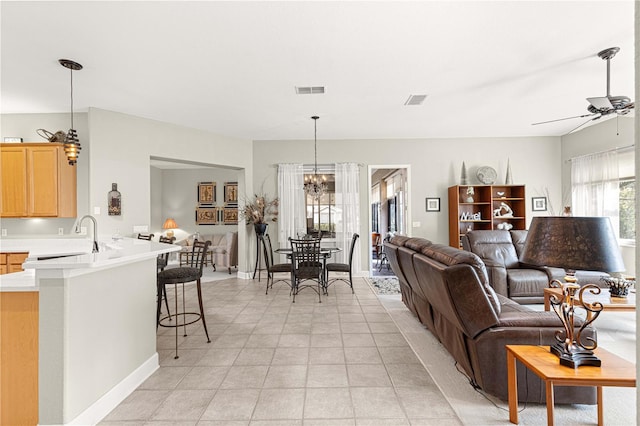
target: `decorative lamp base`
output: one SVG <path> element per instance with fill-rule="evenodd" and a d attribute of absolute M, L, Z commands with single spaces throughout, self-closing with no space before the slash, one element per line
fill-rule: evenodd
<path fill-rule="evenodd" d="M 560 361 L 560 364 L 574 369 L 583 365 L 599 367 L 601 366 L 601 360 L 591 351 L 583 349 L 577 350 L 574 352 L 565 351 L 564 346 L 560 344 L 556 344 L 550 347 L 550 352 L 559 357 Z"/>

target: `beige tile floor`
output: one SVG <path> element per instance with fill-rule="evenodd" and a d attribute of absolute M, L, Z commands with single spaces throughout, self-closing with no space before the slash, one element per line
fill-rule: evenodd
<path fill-rule="evenodd" d="M 363 278 L 355 278 L 355 294 L 345 285 L 339 283 L 331 287 L 320 304 L 314 291 L 306 288 L 292 304 L 288 287 L 281 283 L 265 296 L 263 276 L 262 282 L 232 278 L 203 284 L 203 297 L 211 343 L 206 342 L 203 329 L 198 323 L 188 327 L 188 337 L 179 337 L 179 359 L 174 359 L 175 329 L 159 328 L 157 344 L 161 367 L 103 420 L 102 425 L 437 425 L 443 426 L 463 424 L 447 401 L 380 301 Z M 193 309 L 196 299 L 194 285 L 187 285 L 187 299 Z"/>

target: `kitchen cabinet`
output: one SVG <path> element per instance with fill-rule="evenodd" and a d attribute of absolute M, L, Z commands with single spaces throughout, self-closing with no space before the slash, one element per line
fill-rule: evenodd
<path fill-rule="evenodd" d="M 76 198 L 76 166 L 69 165 L 65 156 L 63 144 L 57 143 L 25 143 L 21 144 L 1 144 L 0 169 L 1 188 L 0 207 L 0 217 L 75 217 L 77 213 Z"/>
<path fill-rule="evenodd" d="M 39 308 L 39 296 L 38 292 L 29 291 L 1 292 L 0 303 L 0 425 L 38 425 L 38 386 Z"/>
<path fill-rule="evenodd" d="M 24 252 L 18 253 L 0 253 L 0 275 L 8 273 L 19 272 L 23 270 L 22 265 L 28 256 L 28 253 Z"/>
<path fill-rule="evenodd" d="M 526 229 L 526 216 L 525 185 L 469 185 L 463 186 L 457 185 L 449 188 L 448 192 L 449 210 L 449 243 L 451 247 L 461 248 L 461 236 L 472 230 L 482 230 L 507 229 L 522 230 Z"/>

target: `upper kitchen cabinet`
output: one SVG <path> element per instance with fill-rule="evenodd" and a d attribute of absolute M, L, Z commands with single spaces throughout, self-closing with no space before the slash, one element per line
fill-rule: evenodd
<path fill-rule="evenodd" d="M 76 166 L 69 165 L 65 156 L 63 144 L 59 143 L 24 143 L 22 144 L 1 144 L 0 175 L 1 182 L 0 217 L 76 217 L 77 213 L 76 194 Z"/>

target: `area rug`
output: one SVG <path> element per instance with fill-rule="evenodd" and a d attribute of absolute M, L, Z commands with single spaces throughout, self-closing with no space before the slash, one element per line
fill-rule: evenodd
<path fill-rule="evenodd" d="M 385 276 L 381 277 L 369 277 L 368 279 L 377 294 L 383 294 L 387 295 L 392 294 L 399 294 L 400 292 L 399 283 L 397 277 L 388 277 Z"/>

